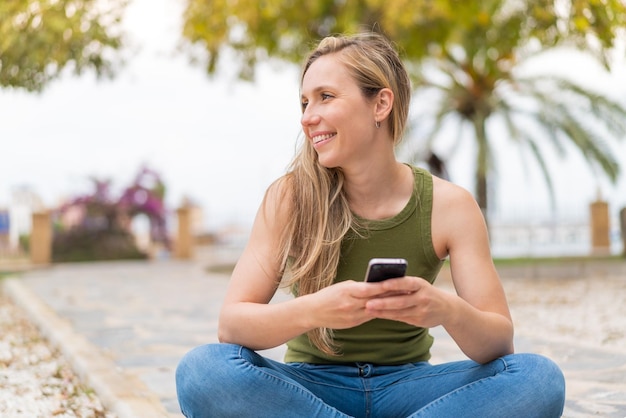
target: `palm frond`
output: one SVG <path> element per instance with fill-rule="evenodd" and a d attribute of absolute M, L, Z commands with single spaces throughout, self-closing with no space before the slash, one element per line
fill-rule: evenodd
<path fill-rule="evenodd" d="M 554 186 L 549 172 L 548 165 L 545 160 L 543 156 L 542 151 L 536 142 L 532 137 L 527 137 L 525 142 L 530 149 L 539 164 L 543 177 L 549 192 L 550 202 L 552 209 L 556 209 L 556 198 Z"/>
<path fill-rule="evenodd" d="M 619 171 L 619 165 L 614 158 L 608 142 L 602 136 L 607 136 L 620 140 L 626 133 L 626 110 L 618 103 L 605 96 L 592 91 L 562 77 L 546 76 L 539 76 L 517 80 L 525 89 L 525 93 L 534 98 L 539 107 L 535 115 L 535 120 L 547 134 L 560 153 L 564 153 L 564 148 L 561 143 L 569 140 L 583 155 L 592 168 L 597 163 L 602 170 L 612 181 L 616 181 Z"/>

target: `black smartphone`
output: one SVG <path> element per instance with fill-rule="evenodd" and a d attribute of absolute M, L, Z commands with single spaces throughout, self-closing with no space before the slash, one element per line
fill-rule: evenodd
<path fill-rule="evenodd" d="M 369 261 L 367 269 L 365 281 L 368 282 L 378 282 L 392 278 L 402 277 L 406 275 L 407 264 L 408 264 L 406 260 L 402 258 L 374 258 Z"/>

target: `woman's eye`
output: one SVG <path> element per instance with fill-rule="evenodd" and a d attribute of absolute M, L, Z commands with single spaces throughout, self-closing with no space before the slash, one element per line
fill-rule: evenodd
<path fill-rule="evenodd" d="M 301 108 L 303 112 L 306 108 L 308 104 L 308 102 L 303 102 L 305 101 L 301 102 Z"/>
<path fill-rule="evenodd" d="M 321 96 L 322 100 L 326 100 L 327 99 L 332 98 L 332 95 L 331 95 L 327 93 L 322 93 Z"/>

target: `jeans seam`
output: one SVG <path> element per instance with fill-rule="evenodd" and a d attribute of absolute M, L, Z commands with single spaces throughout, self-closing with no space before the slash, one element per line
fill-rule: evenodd
<path fill-rule="evenodd" d="M 241 354 L 243 349 L 240 349 L 238 353 L 238 358 L 249 368 L 264 375 L 265 376 L 274 378 L 282 382 L 287 383 L 303 391 L 305 391 L 316 399 L 320 399 L 309 391 L 304 389 L 290 381 L 286 380 L 275 374 L 269 373 L 262 367 L 257 366 L 252 363 L 243 356 Z M 345 390 L 346 389 L 352 390 L 358 393 L 360 390 L 353 388 L 322 382 L 297 374 L 292 371 L 290 367 L 287 367 L 283 370 L 296 380 L 303 380 L 318 385 Z"/>
<path fill-rule="evenodd" d="M 343 413 L 333 406 L 326 403 L 324 401 L 309 390 L 295 383 L 285 379 L 278 375 L 270 373 L 264 370 L 264 368 L 255 365 L 243 356 L 239 355 L 238 359 L 243 362 L 245 367 L 254 371 L 258 373 L 265 378 L 269 380 L 274 380 L 286 385 L 309 398 L 315 402 L 320 402 L 325 405 L 325 407 L 329 409 L 344 415 Z M 241 354 L 241 351 L 238 353 Z"/>

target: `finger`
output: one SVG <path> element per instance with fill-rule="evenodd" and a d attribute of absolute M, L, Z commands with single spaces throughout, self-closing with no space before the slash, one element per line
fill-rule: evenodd
<path fill-rule="evenodd" d="M 416 277 L 405 276 L 401 278 L 389 279 L 383 282 L 382 282 L 384 290 L 390 291 L 405 292 L 405 293 L 418 291 L 423 285 L 424 280 Z"/>
<path fill-rule="evenodd" d="M 365 304 L 365 308 L 369 311 L 401 310 L 411 308 L 415 306 L 415 303 L 411 297 L 412 292 L 403 292 L 401 293 L 396 293 L 382 297 L 371 299 Z"/>
<path fill-rule="evenodd" d="M 358 298 L 365 299 L 370 299 L 375 297 L 379 297 L 387 293 L 382 282 L 373 283 L 369 283 L 359 282 L 355 287 L 353 292 L 353 296 Z"/>

